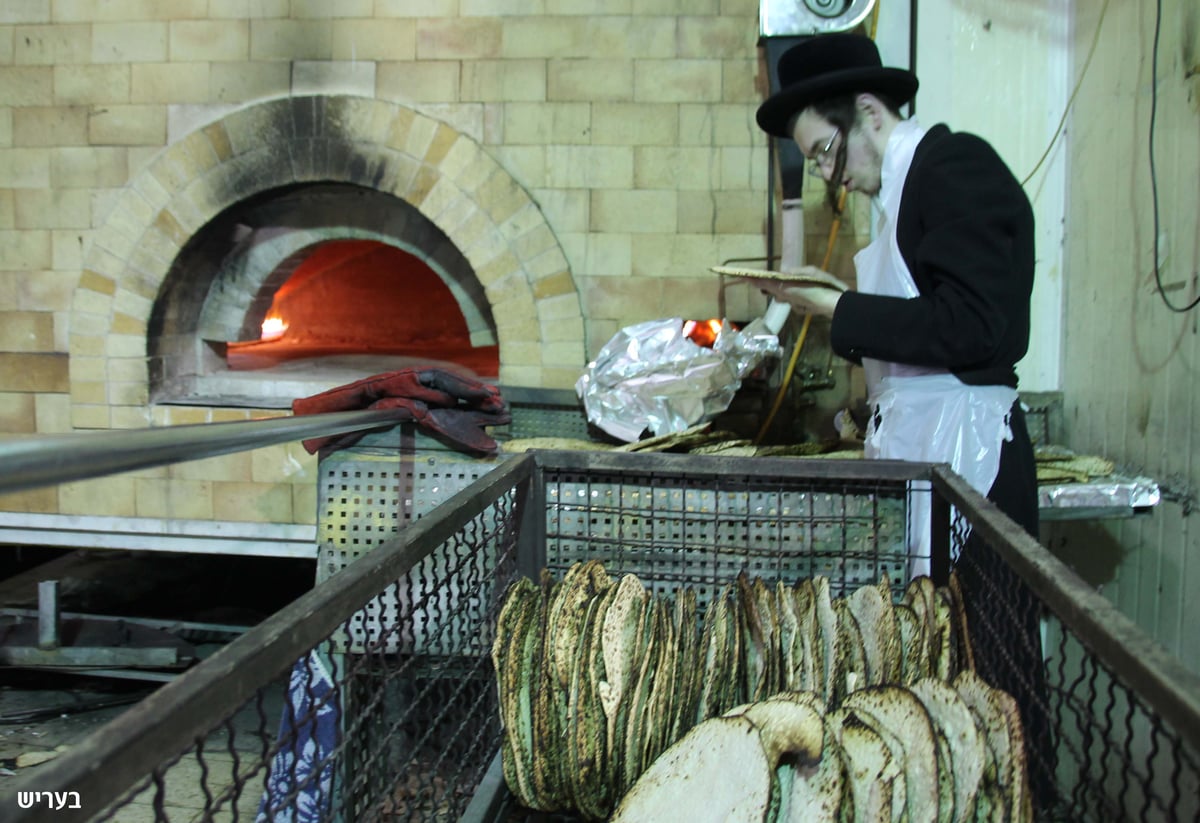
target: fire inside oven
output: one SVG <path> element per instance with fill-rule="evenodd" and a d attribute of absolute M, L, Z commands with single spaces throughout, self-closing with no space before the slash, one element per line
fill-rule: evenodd
<path fill-rule="evenodd" d="M 495 377 L 499 370 L 499 346 L 473 346 L 467 323 L 453 294 L 436 272 L 414 255 L 383 242 L 368 240 L 334 240 L 322 243 L 312 250 L 277 290 L 261 324 L 261 334 L 258 340 L 230 342 L 225 355 L 230 370 L 266 369 L 289 361 L 362 355 L 388 355 L 437 360 L 459 365 L 482 377 Z"/>

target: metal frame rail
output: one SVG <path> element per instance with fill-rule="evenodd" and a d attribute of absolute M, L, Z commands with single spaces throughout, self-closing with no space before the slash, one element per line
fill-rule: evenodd
<path fill-rule="evenodd" d="M 933 467 L 934 489 L 954 506 L 973 512 L 972 526 L 1006 562 L 1045 606 L 1067 624 L 1079 640 L 1135 691 L 1196 750 L 1200 752 L 1200 676 L 1183 665 L 1064 564 L 957 475 L 943 467 Z"/>
<path fill-rule="evenodd" d="M 79 821 L 91 819 L 171 758 L 190 749 L 218 723 L 244 706 L 264 685 L 272 683 L 339 629 L 350 616 L 379 593 L 380 582 L 400 579 L 427 555 L 428 547 L 446 541 L 511 489 L 527 489 L 534 465 L 533 457 L 515 456 L 433 512 L 402 531 L 397 538 L 344 569 L 334 584 L 315 587 L 181 676 L 145 698 L 134 711 L 127 711 L 53 761 L 3 787 L 0 793 L 0 819 Z M 155 442 L 129 456 L 94 451 L 97 464 L 127 468 L 171 462 L 165 454 L 186 454 L 189 459 L 246 448 L 249 423 L 189 425 L 184 447 Z M 381 415 L 352 412 L 314 416 L 308 426 L 255 427 L 253 448 L 284 440 L 378 427 Z M 84 808 L 35 806 L 27 811 L 18 809 L 14 798 L 20 792 L 47 792 L 49 787 L 84 800 Z M 38 478 L 73 479 L 93 470 L 95 463 L 70 471 L 64 460 L 57 471 L 40 473 Z M 115 449 L 120 441 L 143 445 L 141 438 L 113 437 L 108 446 Z M 203 429 L 226 426 L 220 436 L 207 436 Z M 62 438 L 60 449 L 73 442 L 73 438 Z"/>
<path fill-rule="evenodd" d="M 126 712 L 89 739 L 29 775 L 4 786 L 0 796 L 4 814 L 17 810 L 11 798 L 20 790 L 71 790 L 87 798 L 87 810 L 58 809 L 47 820 L 83 820 L 117 799 L 174 754 L 187 750 L 202 735 L 285 672 L 379 593 L 381 586 L 402 577 L 423 560 L 431 546 L 447 541 L 514 489 L 531 529 L 543 513 L 525 505 L 526 496 L 538 497 L 541 461 L 572 460 L 583 466 L 607 465 L 617 458 L 603 454 L 564 457 L 560 452 L 512 457 L 339 574 L 334 585 L 318 586 L 187 673 L 145 699 L 136 711 Z M 934 491 L 935 521 L 969 512 L 971 533 L 985 542 L 1123 688 L 1128 688 L 1192 750 L 1200 750 L 1200 678 L 1177 661 L 1059 561 L 947 468 L 925 466 Z M 366 411 L 293 418 L 46 437 L 0 443 L 0 491 L 11 491 L 256 448 L 302 438 L 390 426 L 397 422 L 391 413 Z M 12 819 L 32 821 L 47 810 L 35 808 Z M 730 470 L 751 462 L 727 458 Z M 639 456 L 627 455 L 620 464 L 639 463 Z"/>
<path fill-rule="evenodd" d="M 943 466 L 932 472 L 935 497 L 955 508 L 952 539 L 964 546 L 954 567 L 966 593 L 967 618 L 971 625 L 976 670 L 987 682 L 1017 697 L 1025 730 L 1027 764 L 1037 819 L 1103 821 L 1200 819 L 1200 678 L 977 492 Z"/>

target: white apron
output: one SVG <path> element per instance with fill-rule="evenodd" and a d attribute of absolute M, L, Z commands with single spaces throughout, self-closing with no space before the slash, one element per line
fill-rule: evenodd
<path fill-rule="evenodd" d="M 963 383 L 946 369 L 912 366 L 865 358 L 863 362 L 871 414 L 865 441 L 866 458 L 947 463 L 980 493 L 986 495 L 998 474 L 1001 444 L 1012 437 L 1008 414 L 1017 397 L 1016 390 L 1006 386 L 972 386 Z M 896 225 L 902 190 L 916 147 L 926 132 L 912 119 L 899 123 L 890 137 L 884 153 L 880 195 L 874 200 L 878 217 L 874 240 L 854 256 L 858 286 L 861 292 L 904 298 L 920 296 L 897 244 Z M 916 559 L 911 566 L 912 575 L 929 574 L 929 517 L 928 494 L 917 494 L 910 509 L 910 551 Z"/>

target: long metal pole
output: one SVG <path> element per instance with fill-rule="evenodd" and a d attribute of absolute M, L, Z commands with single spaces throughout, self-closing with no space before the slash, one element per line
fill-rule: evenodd
<path fill-rule="evenodd" d="M 253 449 L 292 441 L 343 433 L 388 427 L 407 419 L 399 410 L 360 410 L 313 415 L 129 430 L 109 430 L 0 440 L 0 493 L 11 492 Z"/>

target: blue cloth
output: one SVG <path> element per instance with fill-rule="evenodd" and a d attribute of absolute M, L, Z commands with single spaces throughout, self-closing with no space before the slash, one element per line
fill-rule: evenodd
<path fill-rule="evenodd" d="M 334 683 L 320 654 L 314 651 L 294 665 L 289 681 L 287 703 L 283 710 L 278 738 L 280 748 L 272 759 L 256 819 L 257 823 L 314 823 L 330 819 L 334 796 L 335 761 L 331 759 L 338 742 L 341 712 Z"/>

